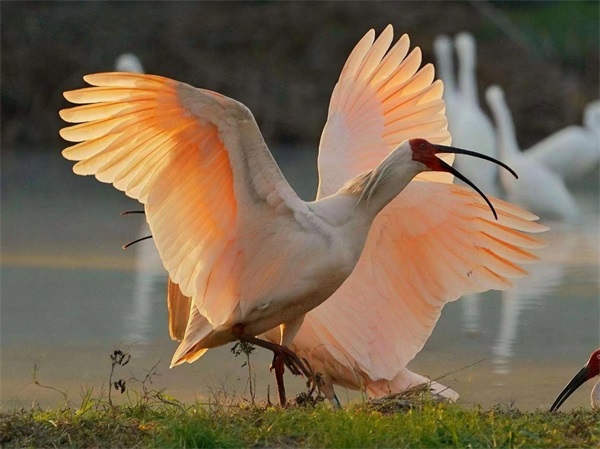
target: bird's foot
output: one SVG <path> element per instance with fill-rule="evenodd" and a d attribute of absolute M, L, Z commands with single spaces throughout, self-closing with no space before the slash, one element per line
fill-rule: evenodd
<path fill-rule="evenodd" d="M 274 370 L 280 399 L 280 404 L 284 407 L 287 403 L 283 379 L 283 375 L 286 366 L 293 375 L 304 375 L 307 379 L 307 386 L 313 386 L 318 389 L 319 384 L 315 375 L 307 360 L 301 359 L 291 350 L 285 346 L 260 339 L 246 334 L 243 324 L 237 324 L 232 327 L 232 334 L 240 340 L 271 350 L 274 354 L 273 360 L 271 366 L 271 370 Z"/>
<path fill-rule="evenodd" d="M 287 347 L 279 344 L 279 348 L 273 349 L 274 354 L 272 363 L 270 369 L 272 372 L 279 364 L 283 363 L 290 371 L 293 375 L 303 375 L 309 378 L 314 377 L 313 372 L 307 360 L 305 359 L 301 359 L 291 350 Z"/>

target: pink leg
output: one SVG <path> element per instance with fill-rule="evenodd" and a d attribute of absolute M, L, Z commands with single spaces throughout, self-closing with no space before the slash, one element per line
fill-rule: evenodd
<path fill-rule="evenodd" d="M 304 374 L 307 378 L 311 379 L 314 377 L 311 370 L 306 366 L 308 365 L 306 361 L 303 362 L 297 355 L 288 348 L 284 346 L 259 339 L 253 336 L 246 335 L 244 331 L 244 326 L 240 324 L 236 324 L 232 329 L 234 336 L 239 339 L 272 351 L 274 356 L 271 368 L 275 373 L 279 396 L 281 406 L 285 406 L 287 402 L 283 377 L 286 365 L 294 375 L 300 375 Z"/>

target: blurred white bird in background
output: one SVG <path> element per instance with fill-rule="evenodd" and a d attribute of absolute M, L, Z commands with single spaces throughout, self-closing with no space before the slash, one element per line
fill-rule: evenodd
<path fill-rule="evenodd" d="M 454 62 L 453 42 L 447 35 L 438 35 L 434 41 L 434 50 L 436 61 L 436 69 L 438 77 L 443 81 L 443 97 L 446 107 L 446 115 L 450 132 L 455 128 L 455 122 L 458 114 L 457 105 L 461 104 L 460 92 L 456 82 Z"/>
<path fill-rule="evenodd" d="M 476 43 L 474 37 L 469 33 L 463 32 L 456 35 L 454 45 L 458 61 L 458 87 L 454 88 L 454 81 L 451 49 L 447 38 L 442 36 L 435 47 L 438 63 L 444 67 L 440 72 L 445 86 L 450 86 L 448 99 L 450 106 L 447 111 L 450 131 L 454 145 L 465 148 L 476 148 L 480 152 L 492 157 L 497 156 L 496 139 L 492 122 L 481 108 L 478 95 L 476 67 Z M 497 196 L 500 192 L 498 184 L 498 172 L 496 167 L 480 163 L 457 155 L 455 161 L 455 167 L 485 191 Z"/>
<path fill-rule="evenodd" d="M 500 173 L 500 181 L 505 192 L 507 200 L 514 202 L 543 217 L 553 217 L 568 221 L 574 221 L 578 215 L 578 209 L 575 201 L 567 189 L 561 177 L 532 157 L 526 152 L 522 152 L 518 146 L 514 125 L 510 111 L 506 103 L 503 90 L 498 86 L 490 86 L 486 92 L 486 99 L 495 119 L 499 156 L 502 161 L 515 168 L 517 172 L 523 174 L 517 183 Z M 570 148 L 564 150 L 569 153 Z"/>
<path fill-rule="evenodd" d="M 569 126 L 545 138 L 526 150 L 526 154 L 533 159 L 549 168 L 567 181 L 575 182 L 592 170 L 597 169 L 600 158 L 600 100 L 596 100 L 585 107 L 583 115 L 583 126 Z"/>
<path fill-rule="evenodd" d="M 115 70 L 119 72 L 126 72 L 137 73 L 141 74 L 145 73 L 143 65 L 141 61 L 135 54 L 131 53 L 124 53 L 117 57 L 115 64 Z"/>

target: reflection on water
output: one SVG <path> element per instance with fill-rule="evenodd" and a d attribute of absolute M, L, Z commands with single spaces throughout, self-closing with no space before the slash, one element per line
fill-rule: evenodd
<path fill-rule="evenodd" d="M 528 278 L 516 280 L 513 289 L 501 293 L 501 306 L 500 329 L 495 343 L 492 349 L 493 355 L 494 371 L 499 374 L 510 374 L 510 361 L 515 356 L 516 346 L 518 340 L 519 322 L 521 315 L 527 311 L 533 311 L 544 306 L 543 301 L 549 301 L 557 287 L 562 284 L 565 271 L 570 263 L 570 256 L 575 252 L 578 236 L 571 231 L 561 232 L 559 223 L 555 225 L 547 236 L 548 248 L 539 252 L 543 262 L 528 267 L 529 274 Z M 554 260 L 550 260 L 549 255 L 544 256 L 550 249 Z M 578 237 L 584 239 L 583 234 Z"/>
<path fill-rule="evenodd" d="M 127 322 L 124 331 L 124 340 L 129 341 L 145 342 L 157 336 L 154 332 L 156 331 L 155 321 L 151 318 L 159 314 L 165 305 L 164 293 L 166 289 L 166 272 L 159 257 L 157 249 L 151 240 L 145 240 L 132 246 L 127 250 L 135 252 L 135 270 L 133 283 L 132 302 L 131 310 L 127 315 Z M 143 221 L 139 226 L 140 230 L 136 239 L 151 235 L 149 227 L 142 216 L 135 215 L 131 218 Z M 156 294 L 159 292 L 164 295 Z"/>
<path fill-rule="evenodd" d="M 133 353 L 132 370 L 148 369 L 161 359 L 156 386 L 185 401 L 206 398 L 210 391 L 227 385 L 239 393 L 244 392 L 246 375 L 242 360 L 234 358 L 227 347 L 212 350 L 197 363 L 167 370 L 168 362 L 177 344 L 169 340 L 165 297 L 166 275 L 151 240 L 140 242 L 124 252 L 119 246 L 149 233 L 142 215 L 119 217 L 120 211 L 139 208 L 135 202 L 95 180 L 71 175 L 69 162 L 43 154 L 3 157 L 2 191 L 1 374 L 0 405 L 12 399 L 50 404 L 59 399 L 54 393 L 29 385 L 34 364 L 39 364 L 41 381 L 72 392 L 75 400 L 80 387 L 105 385 L 110 366 L 107 356 L 118 346 Z M 575 193 L 585 215 L 579 223 L 569 226 L 551 222 L 552 230 L 545 235 L 548 247 L 539 252 L 542 262 L 527 267 L 532 275 L 516 282 L 512 291 L 477 294 L 448 305 L 425 348 L 410 365 L 410 369 L 434 378 L 457 370 L 442 382 L 459 392 L 464 403 L 494 404 L 514 401 L 521 409 L 546 407 L 600 340 L 598 221 L 597 173 L 589 179 L 594 188 L 579 188 Z M 316 189 L 315 154 L 301 150 L 282 150 L 276 154 L 286 176 L 304 199 L 312 198 Z M 273 394 L 274 386 L 267 368 L 270 355 L 260 351 L 254 358 L 258 394 L 265 397 L 268 386 Z M 565 406 L 587 405 L 588 390 L 582 389 Z M 302 380 L 290 378 L 290 392 L 302 390 Z M 348 399 L 361 397 L 349 392 Z"/>
<path fill-rule="evenodd" d="M 482 301 L 482 294 L 471 294 L 463 297 L 460 301 L 463 312 L 463 331 L 474 336 L 476 336 L 480 331 L 481 320 L 480 301 Z"/>

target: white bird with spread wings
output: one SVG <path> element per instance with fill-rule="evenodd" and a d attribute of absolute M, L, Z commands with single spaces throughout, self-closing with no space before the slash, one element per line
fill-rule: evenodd
<path fill-rule="evenodd" d="M 338 342 L 360 367 L 379 367 L 386 376 L 397 372 L 422 346 L 445 303 L 467 292 L 509 287 L 509 278 L 526 274 L 517 264 L 535 259 L 526 248 L 539 246 L 539 241 L 519 231 L 538 232 L 544 228 L 532 222 L 536 217 L 498 200 L 493 204 L 473 185 L 488 205 L 468 189 L 450 184 L 453 175 L 469 182 L 437 155 L 443 153 L 479 154 L 445 146 L 449 142 L 440 82 L 433 82 L 433 66 L 422 67 L 418 48 L 407 55 L 410 43 L 405 35 L 390 48 L 394 34 L 390 25 L 376 41 L 372 30 L 355 46 L 334 91 L 320 147 L 318 200 L 304 203 L 289 186 L 269 152 L 250 111 L 240 103 L 222 95 L 158 76 L 117 73 L 88 75 L 84 79 L 94 87 L 64 93 L 69 102 L 84 104 L 60 112 L 63 120 L 78 124 L 60 130 L 64 139 L 78 143 L 62 151 L 66 158 L 79 161 L 73 168 L 77 174 L 97 176 L 144 204 L 148 223 L 171 282 L 170 308 L 172 336 L 183 339 L 171 364 L 196 361 L 207 349 L 240 339 L 272 349 L 281 402 L 285 403 L 282 377 L 284 364 L 296 373 L 309 371 L 288 347 L 303 328 L 303 316 L 333 295 L 342 297 L 312 319 L 309 313 L 305 329 L 312 328 L 322 343 Z M 255 337 L 278 326 L 279 336 L 275 344 Z M 447 172 L 430 183 L 426 171 Z M 332 350 L 332 362 L 348 361 Z M 363 335 L 356 322 L 368 323 Z"/>

